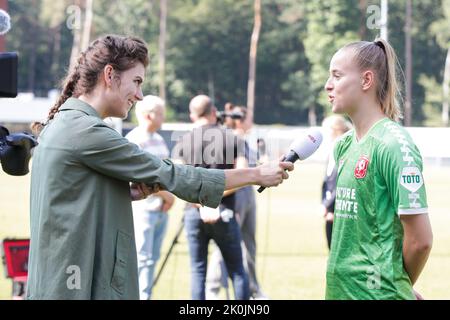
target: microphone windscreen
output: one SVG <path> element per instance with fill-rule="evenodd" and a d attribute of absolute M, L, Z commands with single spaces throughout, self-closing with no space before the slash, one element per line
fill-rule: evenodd
<path fill-rule="evenodd" d="M 321 133 L 318 129 L 312 128 L 306 131 L 301 137 L 293 141 L 290 147 L 290 150 L 294 151 L 298 156 L 300 160 L 304 160 L 310 156 L 318 149 L 322 142 L 323 138 Z"/>
<path fill-rule="evenodd" d="M 306 131 L 301 137 L 294 140 L 290 146 L 288 154 L 284 156 L 282 161 L 294 162 L 298 159 L 303 160 L 307 158 L 313 154 L 317 150 L 321 144 L 323 138 L 321 132 L 317 129 L 311 128 Z M 266 188 L 261 186 L 257 191 L 260 193 Z"/>

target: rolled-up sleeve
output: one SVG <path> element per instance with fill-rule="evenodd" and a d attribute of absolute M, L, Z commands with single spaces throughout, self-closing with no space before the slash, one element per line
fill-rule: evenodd
<path fill-rule="evenodd" d="M 190 166 L 184 165 L 174 165 L 179 168 L 186 169 L 187 171 L 194 172 L 196 176 L 200 176 L 201 182 L 199 187 L 198 196 L 198 202 L 202 205 L 215 208 L 219 206 L 222 198 L 225 186 L 225 176 L 223 170 L 213 169 L 206 169 L 198 167 L 195 168 Z M 192 180 L 186 177 L 186 181 Z M 194 181 L 197 177 L 193 177 Z M 188 189 L 190 184 L 188 181 Z"/>
<path fill-rule="evenodd" d="M 199 168 L 195 168 L 191 166 L 174 164 L 171 160 L 161 160 L 157 157 L 140 149 L 137 145 L 131 143 L 115 131 L 99 120 L 83 128 L 79 128 L 79 137 L 84 137 L 73 141 L 74 151 L 80 162 L 95 171 L 113 178 L 130 182 L 141 182 L 151 185 L 158 183 L 166 190 L 174 194 L 185 201 L 197 203 L 210 207 L 217 207 L 221 200 L 225 186 L 225 176 L 224 171 Z"/>

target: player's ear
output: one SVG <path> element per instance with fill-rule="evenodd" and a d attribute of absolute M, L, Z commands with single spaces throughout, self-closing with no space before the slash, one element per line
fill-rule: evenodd
<path fill-rule="evenodd" d="M 362 73 L 361 82 L 361 87 L 363 91 L 367 91 L 368 90 L 373 86 L 375 79 L 375 75 L 373 71 L 371 70 L 367 70 Z"/>

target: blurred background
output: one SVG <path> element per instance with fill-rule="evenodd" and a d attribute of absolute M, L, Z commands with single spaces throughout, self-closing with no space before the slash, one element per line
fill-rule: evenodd
<path fill-rule="evenodd" d="M 424 172 L 435 239 L 432 254 L 417 288 L 426 298 L 450 299 L 450 219 L 446 199 L 450 185 L 450 131 L 449 127 L 450 75 L 450 0 L 323 0 L 319 1 L 287 0 L 0 0 L 0 7 L 11 16 L 11 30 L 0 38 L 0 52 L 13 51 L 19 53 L 18 98 L 0 98 L 0 123 L 12 131 L 29 131 L 30 122 L 44 119 L 59 93 L 60 83 L 76 56 L 96 37 L 108 33 L 139 36 L 148 43 L 151 61 L 144 84 L 144 94 L 156 94 L 167 101 L 167 120 L 161 131 L 168 145 L 172 145 L 173 133 L 189 130 L 187 106 L 192 97 L 201 93 L 211 96 L 220 111 L 228 101 L 253 108 L 255 125 L 251 135 L 264 138 L 268 144 L 276 145 L 269 156 L 276 159 L 283 152 L 298 132 L 309 126 L 320 126 L 323 119 L 331 113 L 323 86 L 328 76 L 329 61 L 336 50 L 346 43 L 359 40 L 373 41 L 378 35 L 388 39 L 396 50 L 403 75 L 404 116 L 403 123 L 421 150 L 425 165 Z M 316 154 L 302 164 L 297 164 L 291 180 L 280 187 L 258 195 L 257 264 L 260 281 L 270 297 L 276 299 L 324 299 L 327 251 L 322 217 L 319 211 L 321 186 L 330 141 L 326 140 Z M 0 171 L 0 238 L 29 238 L 29 176 L 11 177 Z M 187 244 L 183 233 L 154 292 L 154 299 L 189 299 L 189 268 Z M 169 231 L 162 248 L 163 259 L 178 228 L 182 212 L 182 201 L 177 201 L 170 215 Z M 137 125 L 133 111 L 125 121 L 115 121 L 116 128 L 124 134 Z M 9 299 L 11 295 L 11 280 L 0 275 L 0 299 Z"/>
<path fill-rule="evenodd" d="M 69 63 L 93 39 L 106 33 L 137 35 L 149 44 L 151 61 L 144 87 L 144 93 L 157 93 L 168 101 L 170 111 L 168 121 L 189 121 L 186 106 L 191 97 L 202 92 L 214 97 L 217 106 L 222 107 L 227 101 L 247 105 L 247 87 L 249 79 L 249 54 L 255 17 L 254 0 L 57 0 L 0 0 L 0 8 L 5 8 L 10 15 L 12 28 L 8 34 L 1 38 L 0 51 L 18 51 L 20 56 L 18 90 L 29 93 L 24 99 L 39 98 L 53 98 L 60 82 L 69 67 Z M 256 124 L 317 125 L 329 111 L 327 98 L 323 87 L 328 76 L 329 62 L 334 52 L 345 43 L 362 39 L 371 41 L 385 29 L 386 36 L 395 49 L 406 78 L 405 103 L 409 108 L 405 110 L 405 125 L 410 126 L 448 126 L 448 106 L 443 105 L 445 66 L 447 66 L 447 86 L 449 79 L 450 0 L 424 0 L 420 1 L 402 0 L 332 0 L 314 1 L 292 0 L 259 0 L 261 24 L 257 46 L 257 73 L 255 81 L 255 120 Z"/>

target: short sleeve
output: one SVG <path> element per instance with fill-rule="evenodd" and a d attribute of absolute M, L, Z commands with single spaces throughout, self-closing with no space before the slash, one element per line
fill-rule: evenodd
<path fill-rule="evenodd" d="M 427 199 L 425 185 L 422 172 L 423 166 L 421 154 L 417 147 L 406 134 L 404 136 L 396 137 L 380 144 L 377 151 L 378 163 L 378 169 L 385 180 L 389 194 L 399 215 L 406 214 L 422 214 L 428 212 Z"/>

